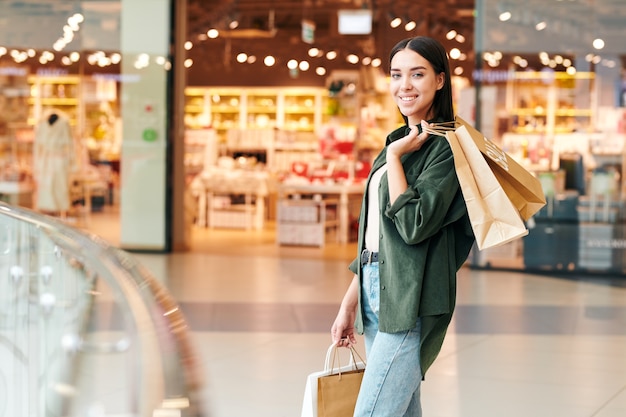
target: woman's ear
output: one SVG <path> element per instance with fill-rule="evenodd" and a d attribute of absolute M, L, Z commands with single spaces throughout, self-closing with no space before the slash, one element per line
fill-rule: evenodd
<path fill-rule="evenodd" d="M 437 75 L 437 90 L 441 90 L 445 84 L 445 74 L 446 73 L 442 72 Z"/>

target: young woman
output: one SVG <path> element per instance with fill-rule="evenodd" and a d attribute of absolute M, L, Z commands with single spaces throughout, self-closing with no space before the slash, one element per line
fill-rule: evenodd
<path fill-rule="evenodd" d="M 392 50 L 390 56 L 390 91 L 407 125 L 388 134 L 385 146 L 375 160 L 367 182 L 361 210 L 358 242 L 359 256 L 349 265 L 354 277 L 343 299 L 331 331 L 332 340 L 339 346 L 349 346 L 356 343 L 355 332 L 365 335 L 367 365 L 354 415 L 382 417 L 421 416 L 420 385 L 426 372 L 438 354 L 454 310 L 456 293 L 456 273 L 468 256 L 474 237 L 456 175 L 452 152 L 445 138 L 420 132 L 417 125 L 454 120 L 449 65 L 445 49 L 438 41 L 427 37 L 416 37 L 402 40 Z"/>

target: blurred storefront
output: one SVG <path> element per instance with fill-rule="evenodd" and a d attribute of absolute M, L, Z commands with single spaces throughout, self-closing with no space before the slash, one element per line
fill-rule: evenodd
<path fill-rule="evenodd" d="M 618 0 L 529 1 L 459 0 L 452 5 L 410 1 L 307 2 L 292 0 L 274 1 L 58 1 L 34 0 L 0 4 L 0 131 L 2 154 L 0 194 L 12 203 L 33 206 L 32 156 L 36 125 L 53 110 L 67 115 L 75 136 L 77 168 L 72 179 L 72 200 L 82 210 L 96 211 L 107 204 L 119 207 L 120 244 L 129 249 L 155 251 L 184 250 L 195 227 L 240 230 L 273 229 L 280 245 L 322 246 L 329 240 L 348 242 L 353 238 L 361 184 L 369 171 L 369 160 L 382 145 L 385 134 L 402 121 L 387 92 L 386 57 L 391 45 L 405 37 L 425 34 L 438 38 L 448 49 L 452 65 L 456 111 L 541 179 L 549 204 L 530 221 L 528 237 L 496 249 L 474 254 L 473 264 L 481 267 L 500 266 L 541 270 L 622 272 L 626 240 L 623 168 L 626 125 L 625 36 L 626 4 Z M 402 8 L 407 14 L 392 15 Z"/>

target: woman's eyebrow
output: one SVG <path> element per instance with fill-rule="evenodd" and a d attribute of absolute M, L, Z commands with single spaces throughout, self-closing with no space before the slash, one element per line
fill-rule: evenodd
<path fill-rule="evenodd" d="M 423 66 L 416 66 L 418 67 L 413 67 L 409 69 L 411 71 L 420 70 L 424 70 L 427 68 Z M 393 68 L 391 68 L 390 71 L 401 71 L 401 69 Z"/>

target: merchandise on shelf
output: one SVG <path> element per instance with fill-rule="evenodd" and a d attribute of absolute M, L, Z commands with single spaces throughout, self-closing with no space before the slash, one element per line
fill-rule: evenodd
<path fill-rule="evenodd" d="M 549 71 L 545 70 L 537 72 L 533 71 L 515 72 L 513 77 L 507 83 L 507 109 L 510 116 L 508 131 L 519 133 L 538 133 L 550 135 L 557 133 L 584 132 L 592 131 L 594 127 L 593 112 L 592 104 L 595 100 L 595 73 L 589 72 L 578 72 L 572 75 L 565 72 Z"/>

